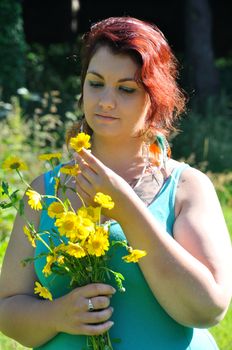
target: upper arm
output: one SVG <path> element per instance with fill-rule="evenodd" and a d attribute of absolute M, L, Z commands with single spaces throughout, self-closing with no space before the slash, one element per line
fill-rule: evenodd
<path fill-rule="evenodd" d="M 217 197 L 216 192 L 211 182 L 208 177 L 196 169 L 191 168 L 184 171 L 179 183 L 177 194 L 177 198 L 179 210 L 174 226 L 174 236 L 176 240 L 180 244 L 192 255 L 206 266 L 210 270 L 214 277 L 216 282 L 222 286 L 230 295 L 231 291 L 231 268 L 232 264 L 231 257 L 231 243 L 227 228 L 219 201 Z"/>
<path fill-rule="evenodd" d="M 25 266 L 22 265 L 22 260 L 29 257 L 33 257 L 34 253 L 34 249 L 23 232 L 23 227 L 26 223 L 25 219 L 17 213 L 13 228 L 5 255 L 2 268 L 0 280 L 0 297 L 6 297 L 18 294 L 33 294 L 34 284 L 36 276 L 34 269 L 34 264 L 30 263 Z M 28 198 L 24 195 L 24 201 L 25 207 L 24 212 L 25 216 L 29 221 L 34 223 L 35 229 L 38 229 L 40 218 L 40 211 L 33 210 L 27 205 Z M 43 176 L 41 175 L 32 182 L 31 187 L 39 193 L 43 195 L 44 191 Z"/>

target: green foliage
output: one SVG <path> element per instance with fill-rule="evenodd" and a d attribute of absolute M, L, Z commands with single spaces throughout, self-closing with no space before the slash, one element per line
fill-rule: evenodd
<path fill-rule="evenodd" d="M 0 349 L 3 350 L 23 350 L 30 349 L 25 347 L 24 347 L 12 339 L 9 338 L 5 336 L 1 333 L 0 334 Z"/>
<path fill-rule="evenodd" d="M 26 85 L 29 90 L 41 94 L 54 90 L 59 91 L 62 98 L 62 103 L 60 103 L 58 110 L 63 119 L 67 110 L 71 110 L 72 111 L 76 109 L 76 98 L 80 93 L 80 62 L 76 55 L 72 54 L 76 51 L 79 52 L 79 38 L 77 38 L 77 42 L 74 46 L 68 43 L 52 44 L 45 47 L 38 44 L 32 44 L 28 47 L 26 63 Z"/>
<path fill-rule="evenodd" d="M 210 331 L 216 340 L 220 350 L 230 350 L 232 347 L 232 336 L 231 338 L 232 330 L 232 303 L 224 319 L 216 326 L 210 329 Z"/>
<path fill-rule="evenodd" d="M 19 193 L 20 197 L 25 189 L 19 178 L 15 172 L 4 172 L 1 166 L 2 162 L 10 156 L 17 156 L 23 159 L 27 164 L 29 168 L 25 175 L 25 180 L 29 183 L 35 178 L 47 170 L 47 169 L 43 162 L 38 161 L 37 156 L 41 153 L 61 151 L 64 155 L 64 159 L 65 161 L 66 149 L 58 148 L 58 141 L 60 138 L 57 129 L 62 130 L 63 136 L 68 123 L 64 124 L 56 114 L 46 114 L 46 110 L 35 110 L 31 119 L 26 120 L 22 116 L 22 110 L 18 99 L 14 97 L 9 111 L 7 117 L 0 122 L 0 137 L 2 141 L 0 145 L 0 176 L 2 188 L 0 186 L 0 203 L 8 203 L 8 197 L 2 192 L 8 192 L 4 188 L 4 181 L 10 183 L 12 187 L 8 190 L 12 194 L 17 188 L 22 191 Z M 8 208 L 8 210 L 0 210 L 0 242 L 4 241 L 8 238 L 11 231 L 16 212 L 13 208 Z M 46 96 L 43 103 L 47 104 Z M 64 143 L 63 138 L 61 143 Z M 12 198 L 14 200 L 14 194 Z"/>
<path fill-rule="evenodd" d="M 222 93 L 221 97 L 216 99 L 212 98 L 205 102 L 205 111 L 199 112 L 193 106 L 180 123 L 179 128 L 181 131 L 178 135 L 174 135 L 172 141 L 172 147 L 174 158 L 178 159 L 182 158 L 186 160 L 191 164 L 203 170 L 210 170 L 214 172 L 230 171 L 232 168 L 232 145 L 231 141 L 232 129 L 232 118 L 231 103 L 230 96 Z"/>
<path fill-rule="evenodd" d="M 24 85 L 25 81 L 25 54 L 26 46 L 24 38 L 23 28 L 21 14 L 21 5 L 19 1 L 11 0 L 0 0 L 0 49 L 0 87 L 2 90 L 2 95 L 4 100 L 8 100 L 12 94 L 15 94 L 18 88 Z"/>

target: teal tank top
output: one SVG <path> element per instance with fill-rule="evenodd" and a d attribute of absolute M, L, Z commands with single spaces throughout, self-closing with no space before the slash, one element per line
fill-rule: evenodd
<path fill-rule="evenodd" d="M 121 272 L 125 278 L 124 286 L 126 290 L 124 293 L 116 292 L 111 301 L 114 311 L 111 319 L 115 322 L 110 331 L 111 339 L 117 339 L 117 342 L 112 342 L 114 350 L 189 350 L 219 350 L 212 336 L 206 329 L 190 328 L 179 324 L 168 315 L 160 305 L 152 293 L 138 265 L 133 263 L 129 264 L 122 261 L 121 257 L 127 253 L 123 249 L 119 248 L 113 255 L 111 262 L 111 266 L 113 270 Z M 175 218 L 174 209 L 176 190 L 179 178 L 182 172 L 188 165 L 182 162 L 166 180 L 163 186 L 148 208 L 155 217 L 164 227 L 168 234 L 172 235 Z M 45 258 L 40 258 L 35 261 L 35 270 L 39 281 L 51 291 L 54 298 L 64 295 L 70 291 L 68 278 L 63 276 L 51 275 L 46 278 L 42 273 L 45 262 Z M 84 350 L 86 347 L 86 336 L 74 335 L 64 333 L 60 333 L 43 345 L 35 349 L 40 350 Z M 54 178 L 59 172 L 60 165 L 54 171 L 50 171 L 44 174 L 46 194 L 54 194 Z M 110 229 L 110 238 L 113 240 L 125 240 L 126 238 L 120 226 L 117 222 L 112 222 Z M 54 224 L 54 220 L 47 215 L 46 211 L 42 211 L 40 223 L 40 230 L 51 230 Z M 46 250 L 42 243 L 37 242 L 36 255 Z M 113 279 L 107 282 L 117 288 Z M 51 201 L 52 200 L 48 200 L 48 205 Z"/>

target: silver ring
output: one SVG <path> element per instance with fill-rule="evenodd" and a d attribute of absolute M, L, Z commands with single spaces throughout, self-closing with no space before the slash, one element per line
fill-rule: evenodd
<path fill-rule="evenodd" d="M 94 307 L 92 303 L 91 299 L 88 299 L 88 311 L 93 311 L 94 309 Z"/>

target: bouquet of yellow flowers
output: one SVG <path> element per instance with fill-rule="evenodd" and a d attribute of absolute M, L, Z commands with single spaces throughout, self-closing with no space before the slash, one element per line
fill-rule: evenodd
<path fill-rule="evenodd" d="M 42 272 L 47 277 L 52 274 L 67 274 L 70 278 L 70 287 L 75 287 L 97 282 L 105 282 L 110 275 L 114 276 L 117 286 L 120 291 L 125 291 L 123 284 L 124 276 L 119 272 L 113 271 L 109 266 L 110 255 L 107 253 L 111 247 L 121 246 L 126 247 L 129 254 L 123 257 L 125 262 L 136 262 L 142 257 L 146 255 L 145 251 L 134 249 L 128 246 L 126 241 L 114 241 L 110 240 L 110 221 L 101 224 L 101 214 L 102 208 L 106 208 L 110 210 L 114 207 L 114 203 L 111 197 L 106 194 L 99 192 L 95 194 L 94 199 L 95 206 L 86 206 L 84 202 L 78 193 L 75 194 L 82 200 L 82 205 L 76 212 L 66 194 L 68 187 L 69 178 L 77 175 L 79 171 L 78 164 L 70 165 L 65 165 L 60 168 L 60 172 L 64 174 L 64 180 L 62 184 L 59 177 L 55 177 L 55 195 L 42 195 L 37 192 L 26 183 L 20 171 L 28 169 L 26 165 L 22 160 L 17 157 L 13 157 L 4 161 L 3 168 L 10 171 L 15 170 L 27 187 L 26 194 L 28 197 L 28 203 L 33 210 L 47 210 L 48 216 L 54 220 L 54 229 L 50 231 L 39 232 L 35 229 L 34 224 L 25 217 L 26 222 L 23 230 L 33 247 L 36 247 L 37 241 L 41 241 L 47 249 L 44 255 L 47 260 Z M 5 209 L 13 205 L 20 214 L 24 215 L 22 200 L 17 195 L 18 190 L 10 193 L 8 182 L 2 182 L 2 193 L 8 197 L 8 201 L 0 202 L 0 208 Z M 97 336 L 87 336 L 87 348 L 95 350 L 109 350 L 113 349 L 109 334 L 108 332 Z M 79 152 L 83 147 L 90 148 L 90 136 L 81 132 L 77 136 L 70 139 L 70 147 Z M 34 292 L 40 296 L 52 301 L 53 297 L 50 291 L 38 282 L 36 282 Z M 38 159 L 48 161 L 51 165 L 54 169 L 53 159 L 61 159 L 61 153 L 41 154 Z M 41 255 L 24 259 L 24 263 L 31 262 L 42 257 Z M 63 197 L 62 201 L 57 194 L 59 189 L 62 189 Z M 46 205 L 46 198 L 52 199 L 51 204 Z M 48 235 L 50 240 L 44 240 L 44 235 Z"/>

